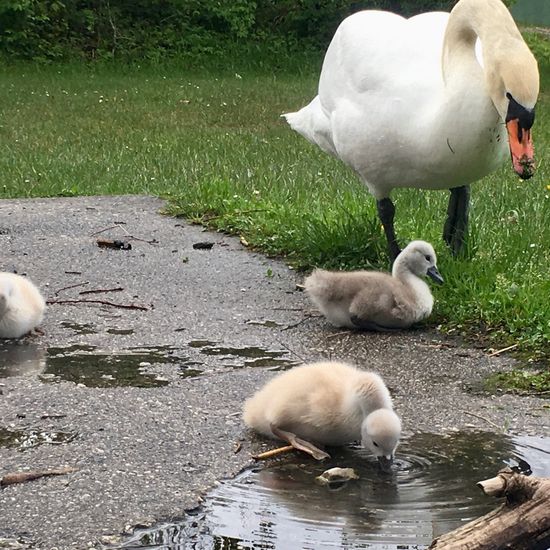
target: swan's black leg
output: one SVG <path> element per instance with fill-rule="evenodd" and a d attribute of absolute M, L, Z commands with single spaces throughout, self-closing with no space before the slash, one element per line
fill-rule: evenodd
<path fill-rule="evenodd" d="M 387 240 L 390 259 L 392 264 L 401 251 L 397 241 L 394 229 L 394 221 L 395 207 L 390 198 L 385 198 L 377 201 L 377 206 L 378 214 L 384 229 Z"/>
<path fill-rule="evenodd" d="M 451 194 L 447 212 L 447 217 L 444 228 L 443 238 L 450 248 L 454 255 L 458 255 L 465 243 L 465 237 L 468 225 L 469 209 L 470 190 L 469 186 L 461 186 L 450 190 Z"/>

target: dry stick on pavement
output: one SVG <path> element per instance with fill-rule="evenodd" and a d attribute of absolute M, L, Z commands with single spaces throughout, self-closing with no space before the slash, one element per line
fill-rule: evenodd
<path fill-rule="evenodd" d="M 148 240 L 136 237 L 129 233 L 127 229 L 120 223 L 116 224 L 97 231 L 91 234 L 92 237 L 113 229 L 121 229 L 125 233 L 127 237 L 133 240 L 144 242 L 150 244 L 156 244 L 159 242 L 155 239 Z"/>
<path fill-rule="evenodd" d="M 96 289 L 87 290 L 81 291 L 80 290 L 79 295 L 98 293 L 115 292 L 121 291 L 125 290 L 121 287 L 115 287 L 117 288 Z"/>
<path fill-rule="evenodd" d="M 63 287 L 55 291 L 55 296 L 58 296 L 60 292 L 81 286 L 84 286 L 89 284 L 89 281 L 85 281 L 87 282 L 78 283 Z"/>
<path fill-rule="evenodd" d="M 252 458 L 256 460 L 262 460 L 270 458 L 291 451 L 296 448 L 291 445 L 281 447 L 266 451 L 256 455 L 252 455 Z"/>
<path fill-rule="evenodd" d="M 38 479 L 42 477 L 64 475 L 78 471 L 78 468 L 68 467 L 55 469 L 24 472 L 19 472 L 9 473 L 0 478 L 0 486 L 4 486 L 16 484 Z"/>
<path fill-rule="evenodd" d="M 45 302 L 49 305 L 56 304 L 67 304 L 90 303 L 96 303 L 109 306 L 126 309 L 130 309 L 146 311 L 150 309 L 147 307 L 134 304 L 119 304 L 104 300 L 75 299 L 68 299 L 66 300 L 48 300 Z"/>

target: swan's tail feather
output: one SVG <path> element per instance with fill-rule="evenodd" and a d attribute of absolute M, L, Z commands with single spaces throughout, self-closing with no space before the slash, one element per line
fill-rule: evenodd
<path fill-rule="evenodd" d="M 318 95 L 309 104 L 298 111 L 281 115 L 293 129 L 311 142 L 317 145 L 326 152 L 333 155 L 337 155 L 332 138 L 330 120 L 323 111 Z"/>

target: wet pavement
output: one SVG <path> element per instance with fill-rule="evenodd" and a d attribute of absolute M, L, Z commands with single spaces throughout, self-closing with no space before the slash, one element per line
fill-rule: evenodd
<path fill-rule="evenodd" d="M 46 334 L 0 345 L 0 476 L 8 472 L 75 466 L 79 472 L 6 487 L 0 491 L 0 547 L 53 549 L 101 547 L 135 526 L 149 527 L 156 522 L 169 522 L 195 507 L 220 480 L 230 478 L 253 464 L 249 455 L 272 445 L 250 435 L 240 423 L 242 401 L 278 371 L 298 363 L 329 358 L 347 360 L 381 373 L 391 388 L 405 431 L 403 477 L 414 467 L 414 456 L 429 456 L 439 448 L 435 437 L 460 435 L 465 446 L 480 448 L 479 431 L 493 432 L 480 437 L 493 449 L 493 438 L 549 436 L 550 414 L 547 400 L 507 395 L 489 396 L 478 390 L 483 376 L 514 365 L 509 357 L 490 357 L 482 350 L 469 348 L 429 330 L 387 335 L 334 330 L 318 317 L 296 285 L 302 279 L 282 263 L 247 251 L 236 238 L 209 232 L 159 214 L 164 202 L 148 197 L 87 197 L 75 198 L 0 201 L 0 269 L 27 273 L 50 301 L 66 302 L 50 304 L 42 327 Z M 130 240 L 132 250 L 99 248 L 98 238 Z M 492 473 L 502 466 L 499 452 L 487 452 L 483 463 Z M 432 471 L 424 490 L 436 483 L 442 467 Z M 193 243 L 213 242 L 211 249 L 193 249 Z M 261 474 L 246 470 L 237 481 Z M 225 533 L 238 540 L 242 533 Z"/>

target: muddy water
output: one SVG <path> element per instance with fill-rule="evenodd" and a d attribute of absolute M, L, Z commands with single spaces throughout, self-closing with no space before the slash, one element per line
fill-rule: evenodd
<path fill-rule="evenodd" d="M 186 357 L 177 354 L 175 349 L 167 346 L 162 347 L 134 348 L 118 352 L 103 352 L 92 347 L 74 346 L 70 348 L 49 348 L 45 371 L 41 374 L 44 381 L 55 381 L 64 380 L 83 384 L 90 387 L 111 387 L 122 386 L 155 387 L 166 385 L 170 382 L 154 374 L 146 372 L 147 368 L 157 364 L 168 364 L 178 366 L 180 376 L 197 376 L 201 371 L 188 368 L 193 363 Z"/>
<path fill-rule="evenodd" d="M 166 385 L 170 383 L 158 375 L 148 372 L 149 368 L 155 365 L 173 365 L 179 377 L 187 378 L 201 375 L 208 356 L 219 356 L 224 366 L 232 369 L 248 367 L 264 367 L 270 370 L 284 370 L 290 368 L 300 362 L 290 357 L 288 350 L 270 350 L 255 346 L 233 347 L 206 340 L 193 340 L 186 345 L 195 353 L 204 356 L 204 360 L 193 360 L 181 349 L 169 346 L 137 347 L 114 351 L 106 351 L 93 346 L 80 344 L 64 347 L 53 347 L 45 349 L 33 344 L 21 342 L 0 342 L 0 378 L 15 376 L 38 375 L 43 382 L 53 382 L 66 381 L 82 384 L 91 387 L 114 387 L 121 386 L 154 387 Z M 127 334 L 128 330 L 108 329 L 119 334 Z M 88 325 L 78 325 L 78 331 L 88 330 Z"/>
<path fill-rule="evenodd" d="M 199 349 L 201 353 L 207 356 L 219 356 L 224 360 L 225 366 L 232 368 L 257 367 L 266 367 L 270 370 L 285 370 L 302 362 L 295 359 L 288 358 L 288 350 L 267 350 L 258 346 L 235 347 L 221 345 L 215 342 L 207 340 L 193 340 L 188 343 L 188 346 L 195 349 Z"/>
<path fill-rule="evenodd" d="M 52 347 L 47 349 L 31 344 L 19 342 L 0 343 L 0 379 L 15 376 L 37 376 L 45 383 L 67 381 L 93 387 L 114 387 L 121 386 L 154 387 L 166 385 L 170 382 L 155 374 L 146 371 L 154 365 L 172 365 L 180 377 L 189 377 L 201 375 L 202 371 L 194 367 L 197 363 L 192 361 L 178 349 L 169 346 L 147 347 L 135 347 L 118 351 L 105 351 L 89 345 L 75 345 L 64 347 Z"/>
<path fill-rule="evenodd" d="M 67 432 L 62 432 L 38 430 L 13 430 L 0 427 L 0 447 L 7 447 L 16 448 L 21 451 L 33 448 L 45 444 L 60 444 L 67 443 L 73 440 L 77 435 Z"/>
<path fill-rule="evenodd" d="M 455 433 L 447 437 L 430 434 L 418 434 L 404 440 L 398 450 L 395 471 L 390 475 L 381 474 L 375 462 L 361 449 L 346 449 L 333 453 L 333 458 L 322 465 L 306 458 L 288 457 L 276 463 L 245 472 L 233 480 L 225 482 L 210 494 L 201 509 L 188 515 L 181 521 L 138 532 L 120 548 L 139 548 L 181 550 L 261 549 L 284 550 L 293 549 L 316 550 L 329 549 L 414 550 L 425 549 L 434 538 L 494 508 L 495 500 L 485 496 L 475 485 L 478 481 L 492 476 L 506 463 L 522 458 L 531 464 L 534 475 L 550 476 L 550 439 L 530 437 L 510 438 L 492 433 Z M 337 490 L 317 485 L 313 479 L 330 466 L 354 467 L 360 477 Z"/>

